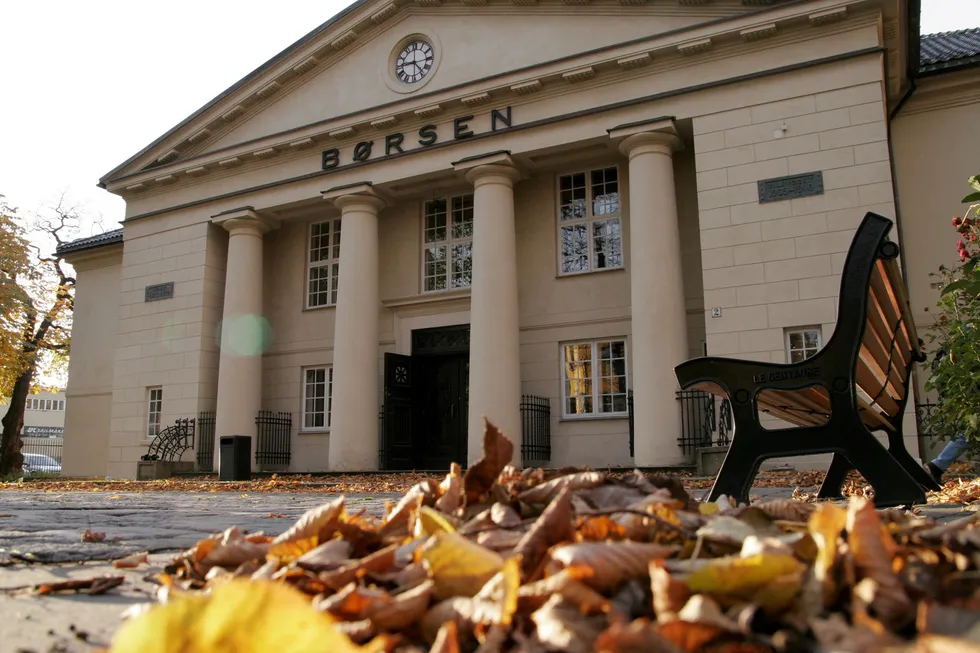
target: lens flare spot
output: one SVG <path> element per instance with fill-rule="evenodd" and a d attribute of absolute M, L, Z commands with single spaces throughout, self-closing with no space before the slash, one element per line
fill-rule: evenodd
<path fill-rule="evenodd" d="M 248 314 L 231 316 L 218 325 L 219 345 L 224 353 L 240 356 L 261 356 L 271 345 L 272 329 L 266 318 L 260 315 Z"/>

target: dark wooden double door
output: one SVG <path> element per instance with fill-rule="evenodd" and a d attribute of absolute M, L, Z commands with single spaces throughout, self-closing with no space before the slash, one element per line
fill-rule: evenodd
<path fill-rule="evenodd" d="M 467 447 L 468 380 L 468 326 L 413 331 L 413 355 L 385 354 L 385 401 L 382 446 L 382 462 L 385 470 L 447 470 L 453 461 L 465 465 Z"/>

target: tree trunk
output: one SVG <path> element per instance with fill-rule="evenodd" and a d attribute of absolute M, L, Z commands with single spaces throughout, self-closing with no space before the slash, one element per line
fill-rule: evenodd
<path fill-rule="evenodd" d="M 9 408 L 6 414 L 1 421 L 3 429 L 0 438 L 0 478 L 8 475 L 21 473 L 23 468 L 22 443 L 21 431 L 23 427 L 25 410 L 28 393 L 35 370 L 35 365 L 30 365 L 15 382 Z"/>

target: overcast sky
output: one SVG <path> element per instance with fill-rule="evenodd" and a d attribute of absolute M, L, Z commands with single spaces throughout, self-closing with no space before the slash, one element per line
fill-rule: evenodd
<path fill-rule="evenodd" d="M 1 2 L 0 80 L 4 97 L 0 102 L 0 192 L 25 215 L 64 192 L 96 217 L 101 215 L 105 229 L 114 228 L 124 213 L 124 201 L 95 186 L 100 177 L 199 108 L 216 95 L 346 6 L 347 0 L 281 0 L 259 3 L 206 0 L 174 0 L 153 4 L 130 0 Z M 928 33 L 980 26 L 980 0 L 922 0 L 922 33 Z M 80 235 L 102 230 L 89 224 Z"/>

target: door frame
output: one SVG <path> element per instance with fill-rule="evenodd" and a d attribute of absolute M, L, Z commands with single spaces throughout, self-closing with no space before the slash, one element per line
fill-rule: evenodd
<path fill-rule="evenodd" d="M 470 311 L 468 310 L 434 314 L 401 316 L 396 313 L 394 317 L 395 347 L 393 352 L 405 355 L 412 355 L 413 331 L 432 328 L 470 325 Z"/>

